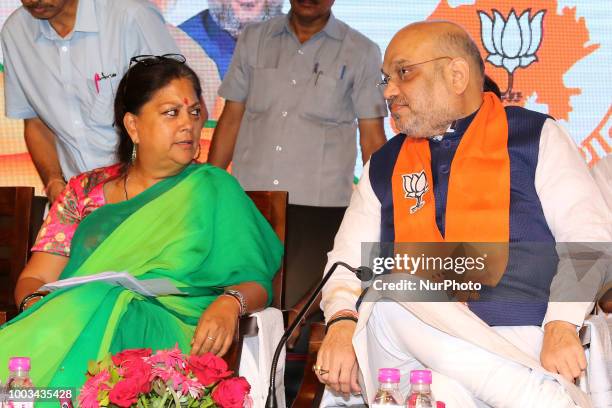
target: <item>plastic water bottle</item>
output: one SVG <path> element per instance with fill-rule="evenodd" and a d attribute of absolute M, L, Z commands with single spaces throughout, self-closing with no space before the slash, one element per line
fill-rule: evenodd
<path fill-rule="evenodd" d="M 6 397 L 6 391 L 3 384 L 2 385 L 2 380 L 0 380 L 0 408 L 5 408 Z"/>
<path fill-rule="evenodd" d="M 402 406 L 402 395 L 399 388 L 400 378 L 400 372 L 398 369 L 388 368 L 381 368 L 378 372 L 379 387 L 371 408 L 385 407 L 389 407 L 393 406 L 398 407 Z"/>
<path fill-rule="evenodd" d="M 34 405 L 34 399 L 28 400 L 28 393 L 25 389 L 34 387 L 29 375 L 30 367 L 30 358 L 26 357 L 12 357 L 9 361 L 9 375 L 6 386 L 7 400 L 7 407 L 12 408 L 32 408 Z"/>
<path fill-rule="evenodd" d="M 431 392 L 432 374 L 430 370 L 413 370 L 410 374 L 410 384 L 411 382 L 410 392 L 406 400 L 406 408 L 436 408 L 437 405 Z"/>

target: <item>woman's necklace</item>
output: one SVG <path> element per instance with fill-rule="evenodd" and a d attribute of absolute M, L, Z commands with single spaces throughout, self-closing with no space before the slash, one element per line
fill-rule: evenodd
<path fill-rule="evenodd" d="M 124 190 L 125 199 L 126 201 L 130 198 L 128 198 L 127 186 L 128 174 L 126 173 L 123 184 Z"/>

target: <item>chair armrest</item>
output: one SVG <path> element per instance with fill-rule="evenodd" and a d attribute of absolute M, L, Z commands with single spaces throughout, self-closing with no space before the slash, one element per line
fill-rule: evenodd
<path fill-rule="evenodd" d="M 578 335 L 582 345 L 587 347 L 590 343 L 591 339 L 591 334 L 590 327 L 587 325 L 583 325 L 579 330 Z"/>
<path fill-rule="evenodd" d="M 308 356 L 305 364 L 303 380 L 291 408 L 304 408 L 319 407 L 325 387 L 318 379 L 311 367 L 316 363 L 317 355 L 325 334 L 325 324 L 320 322 L 311 323 L 311 328 L 309 342 Z"/>
<path fill-rule="evenodd" d="M 224 358 L 228 364 L 229 368 L 237 373 L 240 365 L 240 357 L 242 353 L 242 348 L 245 337 L 254 336 L 258 336 L 258 330 L 257 319 L 253 316 L 244 316 L 239 319 L 238 328 L 235 333 L 233 343 Z M 288 311 L 282 310 L 283 315 L 284 327 L 287 328 Z"/>
<path fill-rule="evenodd" d="M 237 373 L 240 365 L 240 357 L 242 353 L 242 349 L 244 340 L 244 337 L 257 335 L 258 333 L 257 319 L 252 316 L 244 316 L 239 319 L 237 331 L 236 329 L 234 336 L 234 339 L 230 348 L 224 357 L 225 360 L 228 364 L 229 369 L 230 369 Z"/>

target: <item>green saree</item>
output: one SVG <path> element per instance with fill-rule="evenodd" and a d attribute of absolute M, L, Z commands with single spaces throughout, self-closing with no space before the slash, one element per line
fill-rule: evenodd
<path fill-rule="evenodd" d="M 81 222 L 72 240 L 70 260 L 61 275 L 61 279 L 110 271 L 126 271 L 139 279 L 165 278 L 190 295 L 147 298 L 117 286 L 96 282 L 54 292 L 0 328 L 0 379 L 7 379 L 7 360 L 13 356 L 29 356 L 32 361 L 31 376 L 36 387 L 63 387 L 80 388 L 84 382 L 87 362 L 127 348 L 148 347 L 154 350 L 173 347 L 177 343 L 184 352 L 190 351 L 190 341 L 201 313 L 228 286 L 248 281 L 260 283 L 268 291 L 268 301 L 272 298 L 271 282 L 280 265 L 282 246 L 272 229 L 232 176 L 210 165 L 191 165 L 179 175 L 163 180 L 130 200 L 100 207 Z"/>

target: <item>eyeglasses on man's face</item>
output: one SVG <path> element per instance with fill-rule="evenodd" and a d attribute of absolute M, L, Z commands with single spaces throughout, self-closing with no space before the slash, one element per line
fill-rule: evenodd
<path fill-rule="evenodd" d="M 453 59 L 449 56 L 442 56 L 436 58 L 412 64 L 401 66 L 397 69 L 397 78 L 399 78 L 399 81 L 405 81 L 408 77 L 410 73 L 412 73 L 414 67 L 425 64 L 431 62 L 443 59 Z M 377 84 L 378 87 L 385 88 L 390 82 L 393 78 L 389 75 L 383 72 L 383 76 L 382 81 Z"/>

